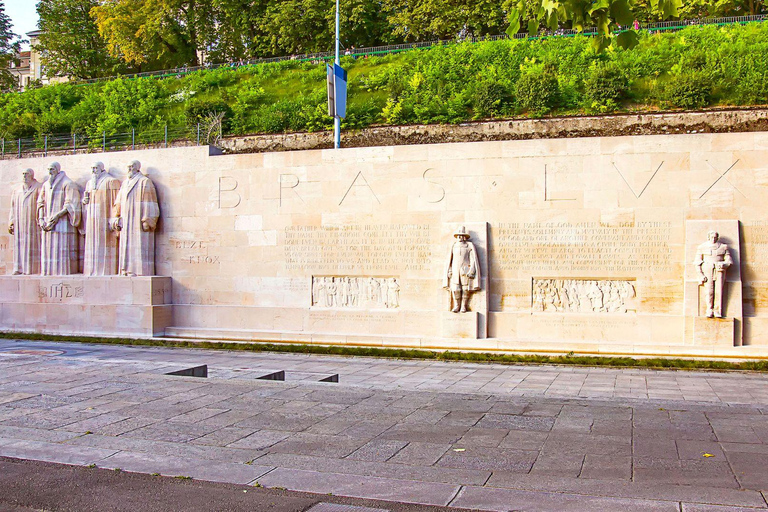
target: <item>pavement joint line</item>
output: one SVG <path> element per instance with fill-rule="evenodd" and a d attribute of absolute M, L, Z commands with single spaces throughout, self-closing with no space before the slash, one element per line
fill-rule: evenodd
<path fill-rule="evenodd" d="M 460 485 L 456 491 L 446 504 L 447 507 L 451 507 L 451 505 L 457 498 L 461 493 L 465 487 L 464 485 Z"/>
<path fill-rule="evenodd" d="M 273 467 L 263 474 L 249 482 L 247 485 L 252 486 L 256 484 L 260 478 L 262 478 L 266 476 L 277 469 L 278 469 L 278 466 L 274 466 L 276 467 Z"/>

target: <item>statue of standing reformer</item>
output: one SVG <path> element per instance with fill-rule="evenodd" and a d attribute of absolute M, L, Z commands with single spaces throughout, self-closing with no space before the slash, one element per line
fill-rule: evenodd
<path fill-rule="evenodd" d="M 79 186 L 69 179 L 62 170 L 59 163 L 53 162 L 48 167 L 49 179 L 42 185 L 42 189 L 37 201 L 38 221 L 39 225 L 43 231 L 42 236 L 41 263 L 42 275 L 68 275 L 78 273 L 79 267 L 78 248 L 79 244 L 77 227 L 81 224 L 81 195 Z"/>
<path fill-rule="evenodd" d="M 22 172 L 22 185 L 12 191 L 8 230 L 13 237 L 13 275 L 30 275 L 39 274 L 41 270 L 41 227 L 38 223 L 37 208 L 38 199 L 42 186 L 34 177 L 34 170 L 28 168 Z"/>
<path fill-rule="evenodd" d="M 700 276 L 699 280 L 705 287 L 707 303 L 706 317 L 711 318 L 716 317 L 723 318 L 723 305 L 724 285 L 727 268 L 734 264 L 727 245 L 719 241 L 719 233 L 711 230 L 708 234 L 708 241 L 698 246 L 694 263 L 698 267 Z"/>
<path fill-rule="evenodd" d="M 101 276 L 116 275 L 118 271 L 118 232 L 111 229 L 110 220 L 116 216 L 114 212 L 115 204 L 120 186 L 120 182 L 106 171 L 103 163 L 97 161 L 92 167 L 92 177 L 87 183 L 82 202 L 83 207 L 85 230 L 85 248 L 83 273 L 87 276 Z"/>
<path fill-rule="evenodd" d="M 453 236 L 457 239 L 452 246 L 448 259 L 442 286 L 451 292 L 453 304 L 451 311 L 455 313 L 468 311 L 468 306 L 471 293 L 480 289 L 481 277 L 476 248 L 473 243 L 469 241 L 470 236 L 463 225 Z"/>
<path fill-rule="evenodd" d="M 112 229 L 119 231 L 119 258 L 118 266 L 119 274 L 125 276 L 153 276 L 155 272 L 155 231 L 160 213 L 156 191 L 153 183 L 149 178 L 140 172 L 141 164 L 137 161 L 132 161 L 128 166 L 128 176 L 121 186 L 115 204 L 115 218 L 110 221 Z"/>

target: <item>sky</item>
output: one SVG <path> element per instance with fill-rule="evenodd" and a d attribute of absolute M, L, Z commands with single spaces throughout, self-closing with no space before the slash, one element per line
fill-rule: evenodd
<path fill-rule="evenodd" d="M 37 29 L 38 16 L 36 10 L 37 0 L 5 0 L 5 12 L 11 19 L 13 23 L 13 31 L 17 34 L 24 36 L 26 33 Z"/>

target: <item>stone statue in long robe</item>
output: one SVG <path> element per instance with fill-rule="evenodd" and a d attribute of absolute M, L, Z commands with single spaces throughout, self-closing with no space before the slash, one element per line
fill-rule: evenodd
<path fill-rule="evenodd" d="M 453 302 L 453 307 L 451 311 L 455 313 L 459 312 L 463 313 L 467 312 L 471 293 L 480 289 L 481 277 L 476 248 L 473 243 L 469 241 L 470 235 L 463 226 L 453 235 L 457 239 L 453 244 L 447 260 L 447 265 L 443 277 L 443 287 L 451 291 Z"/>
<path fill-rule="evenodd" d="M 92 176 L 86 185 L 83 201 L 83 212 L 85 228 L 85 248 L 83 273 L 88 276 L 99 276 L 116 275 L 118 271 L 118 233 L 110 228 L 110 220 L 116 217 L 114 210 L 116 201 L 120 187 L 120 182 L 105 171 L 104 163 L 96 162 L 92 167 Z"/>
<path fill-rule="evenodd" d="M 119 238 L 119 274 L 125 276 L 152 276 L 155 272 L 155 231 L 160 212 L 155 187 L 151 180 L 140 172 L 140 164 L 137 160 L 128 165 L 128 176 L 121 185 L 115 205 L 115 217 L 112 222 L 113 229 L 120 231 Z"/>
<path fill-rule="evenodd" d="M 34 170 L 27 169 L 22 172 L 23 182 L 21 186 L 13 190 L 11 198 L 11 207 L 9 215 L 9 232 L 13 236 L 13 274 L 18 275 L 22 274 L 31 275 L 40 273 L 41 228 L 38 223 L 37 208 L 38 199 L 42 186 L 34 177 Z"/>
<path fill-rule="evenodd" d="M 38 222 L 43 231 L 42 236 L 41 265 L 43 275 L 66 275 L 78 273 L 79 269 L 78 250 L 79 241 L 77 228 L 81 222 L 81 196 L 80 187 L 66 176 L 57 162 L 53 162 L 48 168 L 49 178 L 42 186 L 42 190 L 38 199 Z"/>

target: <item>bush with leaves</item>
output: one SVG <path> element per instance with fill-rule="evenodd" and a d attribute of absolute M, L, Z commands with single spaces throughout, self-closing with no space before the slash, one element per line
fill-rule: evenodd
<path fill-rule="evenodd" d="M 508 89 L 501 83 L 494 81 L 483 81 L 477 85 L 472 99 L 473 119 L 477 120 L 480 119 L 497 117 L 508 112 L 508 108 L 512 103 L 512 96 Z"/>
<path fill-rule="evenodd" d="M 698 109 L 709 105 L 712 99 L 712 92 L 713 86 L 710 78 L 704 71 L 685 71 L 672 75 L 663 85 L 663 97 L 671 106 L 686 109 Z"/>
<path fill-rule="evenodd" d="M 542 65 L 533 64 L 526 68 L 515 86 L 515 94 L 517 105 L 524 111 L 535 117 L 542 116 L 550 111 L 557 105 L 559 98 L 559 85 L 557 77 L 551 70 Z"/>
<path fill-rule="evenodd" d="M 584 93 L 588 110 L 608 111 L 615 110 L 628 91 L 629 83 L 626 77 L 616 65 L 612 63 L 608 64 L 596 63 L 591 68 L 589 74 L 584 82 Z"/>
<path fill-rule="evenodd" d="M 225 101 L 218 99 L 191 101 L 185 106 L 185 116 L 187 127 L 194 128 L 198 124 L 208 120 L 213 115 L 222 115 L 222 129 L 226 132 L 229 130 L 233 115 L 233 110 Z"/>

